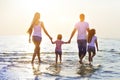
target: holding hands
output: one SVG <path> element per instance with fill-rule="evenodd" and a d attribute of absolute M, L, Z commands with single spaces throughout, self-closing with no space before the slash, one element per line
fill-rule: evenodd
<path fill-rule="evenodd" d="M 71 39 L 70 40 L 69 38 L 68 43 L 71 43 Z"/>

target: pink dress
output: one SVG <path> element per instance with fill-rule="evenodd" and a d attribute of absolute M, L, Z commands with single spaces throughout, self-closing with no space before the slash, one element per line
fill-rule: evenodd
<path fill-rule="evenodd" d="M 55 40 L 57 41 L 53 42 L 53 44 L 56 44 L 55 52 L 57 53 L 61 52 L 59 53 L 62 53 L 62 47 L 61 49 L 62 45 L 63 44 L 66 42 L 59 40 Z"/>

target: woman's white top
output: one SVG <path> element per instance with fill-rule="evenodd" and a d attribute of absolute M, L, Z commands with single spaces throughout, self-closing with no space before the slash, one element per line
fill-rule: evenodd
<path fill-rule="evenodd" d="M 39 23 L 38 25 L 34 25 L 33 30 L 33 36 L 37 36 L 42 38 L 41 28 L 41 24 Z"/>

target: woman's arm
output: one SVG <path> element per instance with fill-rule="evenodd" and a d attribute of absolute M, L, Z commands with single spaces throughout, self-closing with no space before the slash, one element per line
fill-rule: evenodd
<path fill-rule="evenodd" d="M 54 43 L 52 39 L 51 38 L 51 43 L 54 44 L 55 44 L 55 41 Z"/>
<path fill-rule="evenodd" d="M 51 41 L 52 38 L 48 33 L 44 26 L 44 24 L 45 23 L 41 22 L 41 27 L 42 25 L 43 30 L 45 33 L 50 39 Z"/>
<path fill-rule="evenodd" d="M 29 34 L 29 43 L 31 43 L 31 34 Z"/>
<path fill-rule="evenodd" d="M 32 25 L 31 25 L 27 32 L 29 35 L 29 43 L 31 43 L 31 39 L 32 29 L 33 28 Z"/>

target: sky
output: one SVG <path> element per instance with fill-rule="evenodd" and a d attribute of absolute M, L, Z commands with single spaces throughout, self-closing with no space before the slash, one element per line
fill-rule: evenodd
<path fill-rule="evenodd" d="M 43 21 L 46 29 L 50 35 L 55 37 L 57 34 L 61 33 L 63 36 L 68 38 L 70 35 L 74 27 L 75 23 L 79 21 L 79 14 L 84 13 L 85 15 L 85 21 L 89 23 L 90 28 L 95 28 L 96 30 L 96 35 L 101 38 L 119 38 L 120 40 L 120 4 L 120 0 L 0 0 L 0 35 L 24 35 L 28 34 L 26 32 L 30 25 L 35 12 L 39 12 L 41 15 L 41 19 L 39 20 Z M 44 36 L 44 33 L 43 34 Z"/>

